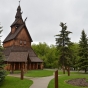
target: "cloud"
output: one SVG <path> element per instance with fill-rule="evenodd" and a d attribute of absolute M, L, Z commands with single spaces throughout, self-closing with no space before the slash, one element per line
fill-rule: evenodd
<path fill-rule="evenodd" d="M 22 15 L 24 20 L 27 16 L 28 18 L 26 22 L 27 27 L 32 38 L 34 42 L 35 43 L 42 42 L 46 42 L 48 44 L 55 44 L 55 39 L 54 35 L 58 34 L 61 29 L 60 25 L 59 27 L 60 22 L 62 22 L 67 23 L 68 29 L 68 30 L 73 32 L 70 36 L 72 41 L 75 42 L 79 42 L 80 37 L 82 29 L 84 29 L 86 33 L 88 33 L 88 29 L 87 31 L 88 25 L 88 9 L 87 11 L 88 5 L 87 6 L 88 1 L 86 0 L 22 0 L 20 4 L 21 5 L 21 9 L 23 12 L 24 13 Z M 11 29 L 10 30 L 10 25 L 12 24 L 15 19 L 16 10 L 18 5 L 19 5 L 18 0 L 13 0 L 15 1 L 9 0 L 0 0 L 0 20 L 1 24 L 3 27 L 3 34 L 2 41 L 7 36 Z"/>

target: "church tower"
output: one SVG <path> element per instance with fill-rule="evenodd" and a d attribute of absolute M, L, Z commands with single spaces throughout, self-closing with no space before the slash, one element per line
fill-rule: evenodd
<path fill-rule="evenodd" d="M 4 48 L 15 45 L 18 46 L 31 47 L 32 38 L 31 37 L 26 26 L 25 22 L 27 18 L 23 21 L 22 16 L 20 4 L 17 9 L 17 12 L 15 16 L 15 20 L 12 24 L 11 26 L 11 30 L 9 34 L 5 39 L 3 42 L 3 44 Z"/>

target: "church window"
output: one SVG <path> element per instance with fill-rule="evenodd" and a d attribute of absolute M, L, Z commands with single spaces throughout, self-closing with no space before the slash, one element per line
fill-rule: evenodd
<path fill-rule="evenodd" d="M 22 45 L 22 41 L 20 39 L 20 45 Z"/>
<path fill-rule="evenodd" d="M 16 30 L 19 26 L 20 25 L 16 25 Z"/>
<path fill-rule="evenodd" d="M 26 45 L 26 41 L 24 41 L 24 45 Z"/>
<path fill-rule="evenodd" d="M 18 28 L 16 25 L 16 30 Z"/>

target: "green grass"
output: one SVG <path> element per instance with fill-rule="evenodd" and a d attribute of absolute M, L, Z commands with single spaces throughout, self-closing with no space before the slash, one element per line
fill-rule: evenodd
<path fill-rule="evenodd" d="M 28 70 L 25 74 L 24 72 L 24 76 L 33 77 L 44 77 L 53 75 L 54 70 Z M 19 70 L 20 71 L 17 70 L 13 72 L 15 73 L 13 74 L 20 74 L 21 71 Z M 7 73 L 10 74 L 10 72 Z"/>
<path fill-rule="evenodd" d="M 63 75 L 61 71 L 59 72 L 60 76 L 58 78 L 59 83 L 58 81 L 59 88 L 88 88 L 88 87 L 80 87 L 71 85 L 66 83 L 67 80 L 78 78 L 87 78 L 88 80 L 88 74 L 82 74 L 78 72 L 71 72 L 71 76 L 67 76 L 67 74 L 65 74 Z M 55 85 L 54 80 L 56 79 L 52 79 L 49 84 L 48 87 L 49 88 L 55 88 L 54 85 Z"/>
<path fill-rule="evenodd" d="M 28 88 L 34 83 L 30 80 L 24 79 L 25 80 L 20 80 L 20 78 L 13 77 L 7 76 L 5 79 L 4 83 L 1 85 L 0 84 L 0 88 Z"/>
<path fill-rule="evenodd" d="M 25 75 L 25 76 L 32 77 L 44 77 L 53 75 L 53 72 L 55 71 L 47 70 L 32 70 L 28 71 Z"/>
<path fill-rule="evenodd" d="M 86 82 L 88 82 L 88 78 L 87 77 Z"/>

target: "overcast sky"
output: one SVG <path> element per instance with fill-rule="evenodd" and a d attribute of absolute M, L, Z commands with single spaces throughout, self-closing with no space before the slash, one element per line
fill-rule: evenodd
<path fill-rule="evenodd" d="M 22 16 L 24 20 L 27 16 L 28 18 L 26 22 L 27 27 L 30 34 L 33 40 L 33 43 L 45 42 L 50 45 L 50 44 L 54 44 L 55 46 L 55 39 L 54 35 L 59 34 L 59 32 L 61 29 L 60 25 L 59 27 L 60 22 L 67 23 L 67 30 L 73 32 L 70 36 L 72 42 L 79 42 L 80 37 L 81 33 L 81 32 L 84 28 L 86 34 L 88 35 L 88 0 L 21 0 L 20 7 L 21 5 L 21 11 L 23 12 Z M 3 41 L 10 31 L 11 30 L 10 25 L 14 22 L 17 8 L 19 4 L 18 0 L 0 0 L 0 22 L 2 27 L 3 25 L 3 30 L 2 35 L 3 35 L 1 39 Z"/>

